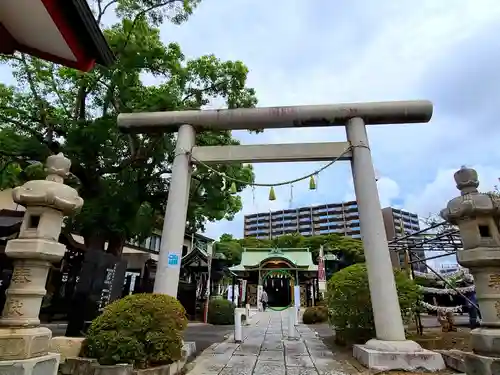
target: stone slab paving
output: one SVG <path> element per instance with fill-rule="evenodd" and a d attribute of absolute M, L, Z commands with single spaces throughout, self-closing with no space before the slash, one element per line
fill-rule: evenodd
<path fill-rule="evenodd" d="M 243 327 L 243 343 L 239 344 L 234 343 L 233 337 L 222 343 L 212 345 L 197 358 L 189 375 L 345 375 L 358 374 L 357 370 L 349 364 L 336 359 L 334 354 L 323 343 L 309 327 L 301 324 L 296 326 L 296 338 L 288 339 L 288 312 L 270 312 L 258 312 L 252 318 L 252 325 Z"/>

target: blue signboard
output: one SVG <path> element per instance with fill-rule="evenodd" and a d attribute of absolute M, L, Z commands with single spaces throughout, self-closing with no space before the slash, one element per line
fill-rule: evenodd
<path fill-rule="evenodd" d="M 177 267 L 179 264 L 179 255 L 178 255 L 174 253 L 169 253 L 168 256 L 168 266 L 171 267 Z"/>

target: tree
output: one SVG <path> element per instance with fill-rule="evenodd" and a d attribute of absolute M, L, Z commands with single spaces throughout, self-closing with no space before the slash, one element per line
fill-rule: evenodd
<path fill-rule="evenodd" d="M 119 21 L 103 31 L 117 58 L 115 65 L 110 68 L 98 67 L 86 74 L 21 54 L 0 59 L 11 66 L 17 85 L 10 87 L 0 84 L 0 166 L 14 164 L 22 170 L 34 161 L 43 162 L 50 154 L 62 152 L 72 160 L 71 172 L 74 176 L 74 182 L 85 202 L 81 212 L 67 221 L 66 230 L 79 233 L 84 237 L 86 245 L 103 249 L 108 241 L 108 251 L 119 255 L 126 240 L 135 239 L 142 240 L 160 225 L 168 196 L 170 169 L 174 156 L 175 136 L 171 134 L 159 135 L 125 135 L 120 133 L 116 124 L 117 114 L 127 112 L 199 109 L 214 99 L 221 97 L 229 108 L 252 107 L 257 103 L 254 90 L 246 87 L 247 68 L 241 61 L 222 61 L 211 55 L 189 60 L 183 54 L 179 45 L 175 43 L 164 44 L 160 38 L 159 25 L 166 19 L 179 24 L 186 20 L 201 0 L 96 0 L 92 2 L 99 23 L 107 12 L 114 11 Z M 241 208 L 240 197 L 231 193 L 230 183 L 218 174 L 200 165 L 194 167 L 189 201 L 187 229 L 193 231 L 203 229 L 205 222 L 232 218 Z M 238 144 L 229 131 L 209 131 L 197 134 L 196 141 L 198 145 L 231 145 Z M 217 166 L 217 170 L 241 181 L 253 181 L 252 168 L 235 162 L 229 165 Z M 145 74 L 154 76 L 157 83 L 148 87 L 140 79 Z M 20 180 L 2 176 L 2 187 L 16 185 Z M 244 189 L 246 184 L 236 183 L 237 191 Z"/>
<path fill-rule="evenodd" d="M 228 237 L 224 239 L 221 236 L 221 240 L 215 243 L 215 252 L 223 254 L 225 257 L 225 262 L 228 266 L 239 264 L 241 260 L 242 247 L 237 240 L 233 239 L 231 235 L 226 235 L 231 237 L 231 239 Z"/>
<path fill-rule="evenodd" d="M 316 264 L 319 254 L 319 250 L 322 245 L 326 254 L 335 254 L 339 260 L 340 268 L 356 263 L 364 262 L 364 254 L 362 244 L 360 240 L 338 234 L 331 234 L 306 237 L 296 233 L 295 234 L 283 235 L 271 240 L 265 239 L 258 239 L 253 237 L 249 237 L 242 239 L 234 239 L 232 235 L 228 234 L 223 234 L 215 245 L 216 252 L 224 253 L 230 265 L 239 264 L 241 260 L 241 254 L 244 248 L 306 248 L 310 249 L 314 261 Z"/>

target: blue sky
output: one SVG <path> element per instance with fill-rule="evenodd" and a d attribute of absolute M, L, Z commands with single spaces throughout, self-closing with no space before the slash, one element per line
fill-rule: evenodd
<path fill-rule="evenodd" d="M 399 206 L 424 216 L 438 212 L 457 194 L 452 175 L 463 164 L 474 167 L 479 171 L 482 189 L 490 190 L 500 176 L 497 113 L 500 102 L 500 2 L 493 0 L 376 0 L 319 0 L 315 1 L 291 0 L 256 1 L 244 0 L 218 1 L 204 0 L 188 22 L 179 26 L 164 24 L 161 35 L 165 42 L 175 41 L 180 43 L 186 55 L 192 57 L 214 53 L 218 58 L 242 60 L 250 69 L 248 84 L 256 89 L 260 106 L 323 104 L 342 102 L 425 99 L 433 101 L 435 106 L 434 117 L 429 124 L 398 125 L 371 127 L 369 133 L 375 166 L 379 175 L 379 193 L 383 205 Z M 267 189 L 248 189 L 242 193 L 244 208 L 232 222 L 208 223 L 206 233 L 215 238 L 226 232 L 241 237 L 243 230 L 242 216 L 247 213 L 353 199 L 353 191 L 349 164 L 340 163 L 321 173 L 317 191 L 309 191 L 307 181 L 294 185 L 292 200 L 289 187 L 276 189 L 277 201 L 269 202 Z M 241 132 L 234 133 L 243 143 L 284 143 L 346 140 L 343 128 L 322 129 L 291 129 L 268 131 L 258 135 Z M 262 164 L 255 167 L 256 181 L 266 183 L 283 181 L 304 175 L 320 167 L 318 163 Z M 0 67 L 0 80 L 10 81 L 8 70 Z M 221 108 L 219 104 L 213 102 L 212 107 Z"/>

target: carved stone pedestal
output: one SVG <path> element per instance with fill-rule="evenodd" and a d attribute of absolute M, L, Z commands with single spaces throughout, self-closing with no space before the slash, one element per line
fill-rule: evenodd
<path fill-rule="evenodd" d="M 0 358 L 3 360 L 25 359 L 37 356 L 46 355 L 48 351 L 52 334 L 49 328 L 41 327 L 37 327 L 35 328 L 0 328 Z"/>
<path fill-rule="evenodd" d="M 483 356 L 473 353 L 464 353 L 464 359 L 466 374 L 469 375 L 495 375 L 500 374 L 500 358 L 493 357 L 487 356 Z"/>
<path fill-rule="evenodd" d="M 471 331 L 471 344 L 473 348 L 475 353 L 483 355 L 499 356 L 496 354 L 500 353 L 500 329 L 484 328 L 478 328 Z"/>
<path fill-rule="evenodd" d="M 385 341 L 373 339 L 362 345 L 354 345 L 353 350 L 353 356 L 363 365 L 374 371 L 381 371 L 400 370 L 409 371 L 424 370 L 428 372 L 434 372 L 447 368 L 441 354 L 428 350 L 423 349 L 419 344 L 411 340 L 399 341 Z"/>
<path fill-rule="evenodd" d="M 59 354 L 51 353 L 46 355 L 22 360 L 0 361 L 0 374 L 5 375 L 57 375 L 59 364 Z"/>

